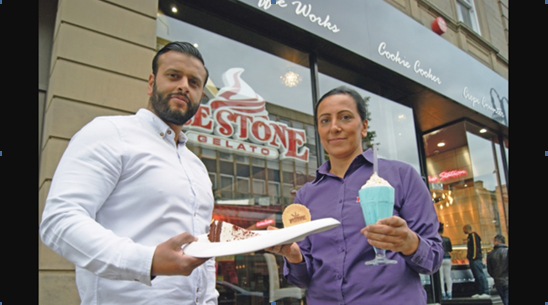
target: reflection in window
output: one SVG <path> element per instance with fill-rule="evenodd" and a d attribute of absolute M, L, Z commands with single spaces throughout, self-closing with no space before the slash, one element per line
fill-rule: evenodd
<path fill-rule="evenodd" d="M 227 161 L 232 161 L 233 159 L 233 155 L 232 153 L 228 153 L 220 151 L 219 154 L 220 159 L 229 160 Z"/>
<path fill-rule="evenodd" d="M 454 246 L 453 264 L 467 264 L 465 242 L 462 236 L 462 227 L 466 224 L 470 224 L 474 230 L 482 236 L 482 247 L 485 253 L 490 250 L 493 237 L 497 234 L 507 235 L 507 228 L 506 211 L 508 204 L 505 184 L 499 173 L 501 169 L 497 154 L 498 149 L 497 138 L 494 133 L 468 122 L 460 122 L 423 135 L 425 149 L 428 178 L 433 203 L 438 215 L 439 221 L 445 224 L 444 236 L 450 237 Z M 439 146 L 443 142 L 445 146 Z"/>
<path fill-rule="evenodd" d="M 222 174 L 233 175 L 234 175 L 234 164 L 230 162 L 222 161 L 220 161 L 220 171 Z"/>
<path fill-rule="evenodd" d="M 250 183 L 249 178 L 243 178 L 239 177 L 237 179 L 238 183 L 237 183 L 238 185 L 237 189 L 238 193 L 250 194 Z"/>
<path fill-rule="evenodd" d="M 281 204 L 280 197 L 281 197 L 280 186 L 279 182 L 269 182 L 268 185 L 268 193 L 270 197 L 271 201 L 270 203 L 274 205 L 279 205 Z"/>
<path fill-rule="evenodd" d="M 221 199 L 222 198 L 233 198 L 234 186 L 233 180 L 234 180 L 233 176 L 230 176 L 222 174 L 220 176 L 220 188 L 219 190 Z"/>
<path fill-rule="evenodd" d="M 495 134 L 471 123 L 465 122 L 466 132 L 469 147 L 474 176 L 474 181 L 480 216 L 480 222 L 484 224 L 481 228 L 484 235 L 488 242 L 497 234 L 505 234 L 507 230 L 506 212 L 504 208 L 508 206 L 508 200 L 505 180 L 501 179 L 500 170 L 497 154 L 498 151 L 496 142 L 498 138 Z"/>
<path fill-rule="evenodd" d="M 253 178 L 253 193 L 256 194 L 266 194 L 265 181 L 263 180 Z"/>
<path fill-rule="evenodd" d="M 202 148 L 201 152 L 203 157 L 206 157 L 215 159 L 217 157 L 216 152 L 215 150 L 207 149 L 206 148 Z"/>
<path fill-rule="evenodd" d="M 214 186 L 216 203 L 213 213 L 213 218 L 222 219 L 245 228 L 255 227 L 260 221 L 267 219 L 275 219 L 277 227 L 281 226 L 281 215 L 284 204 L 290 203 L 289 197 L 295 182 L 294 164 L 299 164 L 299 170 L 306 174 L 306 170 L 315 174 L 316 165 L 314 131 L 311 118 L 312 112 L 312 97 L 308 55 L 286 46 L 281 46 L 284 51 L 284 58 L 293 58 L 290 61 L 170 17 L 164 15 L 160 12 L 157 18 L 157 41 L 164 45 L 171 41 L 188 41 L 197 45 L 203 56 L 210 78 L 205 89 L 206 97 L 202 99 L 201 103 L 205 109 L 220 90 L 228 87 L 223 76 L 228 71 L 241 71 L 240 80 L 250 86 L 244 88 L 235 86 L 245 95 L 261 97 L 260 103 L 268 113 L 268 118 L 273 122 L 281 122 L 306 131 L 306 147 L 310 148 L 309 155 L 310 165 L 303 161 L 272 159 L 265 158 L 258 143 L 247 139 L 231 138 L 249 145 L 256 145 L 256 151 L 231 151 L 228 145 L 223 145 L 224 137 L 187 126 L 187 129 L 204 134 L 210 141 L 215 135 L 215 140 L 206 144 L 189 142 L 189 146 L 196 146 L 193 150 L 204 162 Z M 249 291 L 262 292 L 268 291 L 268 271 L 264 260 L 255 260 L 261 256 L 248 254 L 215 259 L 218 264 L 217 289 L 222 293 L 218 301 L 233 304 L 248 304 L 248 299 L 240 295 L 236 296 L 230 287 L 239 287 Z M 251 299 L 249 304 L 264 304 L 263 299 Z M 299 75 L 299 83 L 291 82 L 291 76 Z M 281 276 L 281 288 L 290 285 Z M 280 300 L 279 304 L 290 304 L 290 298 Z M 219 150 L 215 149 L 210 145 L 219 145 Z M 280 82 L 281 77 L 285 77 L 285 82 Z M 273 145 L 263 145 L 272 149 Z M 213 18 L 207 21 L 216 22 Z M 228 284 L 236 286 L 222 286 Z"/>
<path fill-rule="evenodd" d="M 366 106 L 369 117 L 368 134 L 373 133 L 372 141 L 377 144 L 379 157 L 389 159 L 398 160 L 410 164 L 420 173 L 419 159 L 413 115 L 412 109 L 357 87 L 320 73 L 319 76 L 321 95 L 336 87 L 343 85 L 355 90 L 366 100 Z"/>

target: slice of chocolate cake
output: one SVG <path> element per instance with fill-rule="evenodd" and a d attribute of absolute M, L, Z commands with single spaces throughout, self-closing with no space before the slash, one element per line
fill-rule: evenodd
<path fill-rule="evenodd" d="M 210 242 L 227 242 L 247 239 L 251 237 L 259 236 L 259 234 L 226 222 L 217 220 L 212 220 L 210 227 L 210 231 L 208 237 Z"/>

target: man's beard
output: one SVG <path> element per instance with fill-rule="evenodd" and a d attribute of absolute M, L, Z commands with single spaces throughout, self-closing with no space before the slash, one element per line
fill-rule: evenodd
<path fill-rule="evenodd" d="M 194 104 L 190 98 L 187 94 L 179 93 L 174 93 L 163 95 L 157 91 L 156 85 L 154 82 L 152 94 L 150 98 L 152 106 L 155 112 L 160 118 L 166 122 L 181 126 L 183 125 L 193 117 L 199 108 L 199 104 Z M 187 111 L 175 111 L 170 108 L 169 101 L 171 97 L 176 95 L 183 96 L 187 98 L 189 102 L 187 105 Z"/>

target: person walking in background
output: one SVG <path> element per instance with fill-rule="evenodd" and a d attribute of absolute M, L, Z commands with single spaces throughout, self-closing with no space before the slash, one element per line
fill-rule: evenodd
<path fill-rule="evenodd" d="M 443 259 L 442 264 L 440 268 L 440 277 L 441 283 L 442 299 L 452 299 L 452 289 L 451 266 L 452 266 L 451 259 L 452 245 L 451 240 L 447 237 L 443 236 L 444 228 L 444 224 L 441 222 L 439 227 L 438 232 L 442 238 L 442 244 L 444 251 Z M 447 285 L 447 288 L 444 286 Z"/>
<path fill-rule="evenodd" d="M 508 251 L 508 247 L 505 243 L 505 237 L 499 234 L 494 237 L 494 249 L 488 253 L 487 258 L 487 270 L 489 274 L 493 277 L 497 291 L 499 294 L 504 305 L 508 305 L 509 293 L 508 266 L 509 267 Z"/>
<path fill-rule="evenodd" d="M 478 293 L 472 296 L 472 298 L 490 298 L 489 289 L 487 281 L 486 276 L 483 270 L 482 256 L 481 243 L 481 237 L 477 233 L 472 231 L 471 225 L 467 224 L 463 227 L 463 233 L 468 234 L 467 243 L 467 258 L 469 261 L 470 268 L 475 279 L 475 284 L 478 289 Z"/>

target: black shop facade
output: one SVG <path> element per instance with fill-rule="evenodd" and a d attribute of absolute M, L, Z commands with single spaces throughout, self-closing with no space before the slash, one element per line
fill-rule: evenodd
<path fill-rule="evenodd" d="M 468 223 L 483 237 L 485 253 L 492 248 L 491 240 L 496 233 L 508 237 L 508 125 L 508 81 L 428 28 L 381 0 L 351 0 L 335 5 L 330 1 L 278 1 L 274 4 L 269 0 L 215 1 L 160 0 L 157 21 L 157 48 L 173 41 L 189 41 L 198 48 L 204 57 L 210 76 L 198 113 L 183 128 L 189 139 L 188 147 L 203 160 L 212 181 L 215 200 L 214 217 L 253 230 L 263 230 L 270 224 L 282 228 L 281 213 L 291 203 L 298 189 L 315 178 L 316 170 L 325 160 L 325 155 L 314 129 L 313 106 L 322 94 L 340 85 L 352 87 L 367 101 L 369 133 L 364 149 L 376 142 L 379 157 L 407 162 L 420 173 L 432 194 L 432 202 L 445 229 L 444 235 L 451 238 L 453 245 L 453 296 L 466 295 L 471 285 L 462 226 Z M 261 252 L 216 258 L 218 289 L 221 294 L 220 302 L 259 304 L 275 301 L 279 304 L 305 304 L 304 290 L 293 289 L 291 297 L 275 298 L 277 289 L 293 288 L 277 270 L 283 262 L 278 256 L 273 263 Z M 430 303 L 439 302 L 439 277 L 421 275 Z"/>

